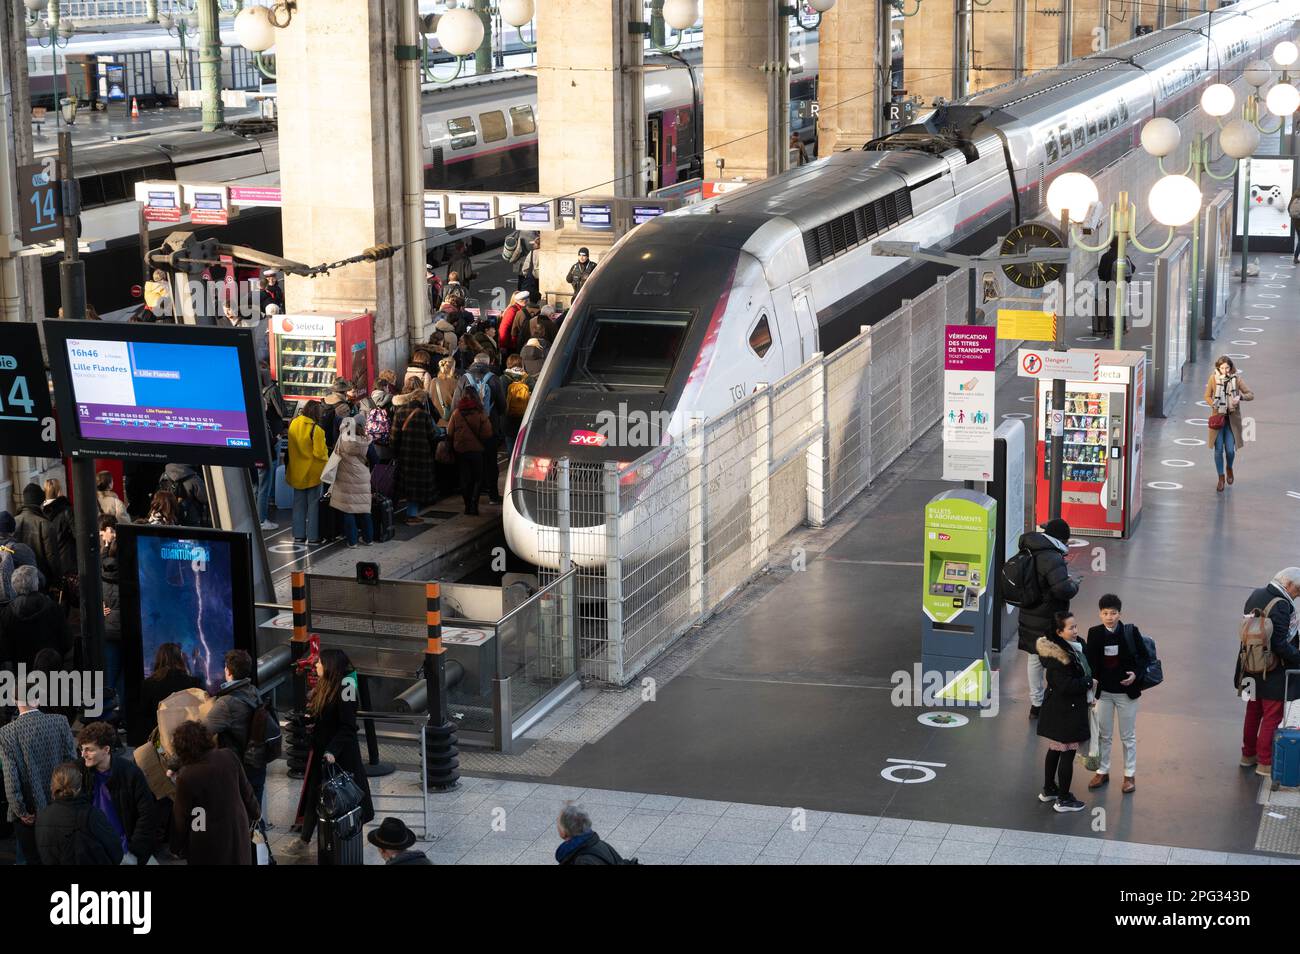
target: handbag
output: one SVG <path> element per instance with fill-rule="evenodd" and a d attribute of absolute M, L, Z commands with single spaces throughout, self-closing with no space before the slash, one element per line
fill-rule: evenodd
<path fill-rule="evenodd" d="M 1096 772 L 1100 767 L 1099 748 L 1099 722 L 1097 717 L 1095 704 L 1089 704 L 1088 710 L 1090 733 L 1089 747 L 1086 755 L 1080 755 L 1086 770 Z"/>
<path fill-rule="evenodd" d="M 341 456 L 336 448 L 330 455 L 320 475 L 320 482 L 324 484 L 332 484 L 336 479 L 341 460 Z"/>
<path fill-rule="evenodd" d="M 339 818 L 361 805 L 365 795 L 350 773 L 337 767 L 334 763 L 323 760 L 323 774 L 326 780 L 321 784 L 318 796 L 318 812 L 320 817 L 334 819 Z"/>
<path fill-rule="evenodd" d="M 1207 424 L 1209 428 L 1215 430 L 1222 429 L 1226 423 L 1226 415 L 1221 413 L 1217 413 L 1209 416 Z"/>

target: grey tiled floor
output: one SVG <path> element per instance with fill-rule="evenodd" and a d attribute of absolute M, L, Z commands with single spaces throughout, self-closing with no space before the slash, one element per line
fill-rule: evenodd
<path fill-rule="evenodd" d="M 908 864 L 912 865 L 1059 864 L 1255 865 L 1298 864 L 1298 860 L 1263 854 L 1230 854 L 1106 839 L 803 810 L 783 807 L 699 800 L 669 796 L 466 777 L 455 792 L 429 795 L 431 840 L 417 843 L 436 864 L 554 864 L 555 818 L 565 801 L 574 800 L 590 811 L 595 829 L 625 857 L 635 856 L 644 864 Z M 313 852 L 294 854 L 284 850 L 296 837 L 288 834 L 289 815 L 296 801 L 299 784 L 278 773 L 268 781 L 268 810 L 275 825 L 271 844 L 280 864 L 314 863 Z M 418 831 L 423 822 L 416 774 L 403 772 L 372 782 L 378 816 L 397 815 Z M 366 844 L 366 864 L 381 863 L 376 850 Z"/>

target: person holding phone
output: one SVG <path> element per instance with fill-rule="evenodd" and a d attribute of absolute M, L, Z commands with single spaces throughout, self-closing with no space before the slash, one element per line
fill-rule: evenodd
<path fill-rule="evenodd" d="M 1142 694 L 1141 679 L 1149 664 L 1141 634 L 1136 626 L 1123 623 L 1120 617 L 1122 602 L 1116 594 L 1104 594 L 1099 601 L 1100 625 L 1090 627 L 1087 636 L 1086 653 L 1090 666 L 1097 677 L 1098 687 L 1096 706 L 1099 764 L 1097 771 L 1088 784 L 1089 789 L 1096 789 L 1108 784 L 1114 724 L 1117 716 L 1124 757 L 1123 794 L 1133 793 L 1136 787 L 1136 724 L 1139 698 Z"/>

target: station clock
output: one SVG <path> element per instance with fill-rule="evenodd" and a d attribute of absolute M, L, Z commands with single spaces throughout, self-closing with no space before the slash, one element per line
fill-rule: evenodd
<path fill-rule="evenodd" d="M 1022 255 L 1036 248 L 1064 249 L 1064 242 L 1059 230 L 1052 226 L 1041 222 L 1028 222 L 1016 226 L 1010 230 L 1001 243 L 1000 255 Z M 1037 289 L 1059 278 L 1064 268 L 1064 262 L 1036 262 L 1032 263 L 1007 263 L 1002 266 L 1003 271 L 1012 282 L 1023 288 Z"/>

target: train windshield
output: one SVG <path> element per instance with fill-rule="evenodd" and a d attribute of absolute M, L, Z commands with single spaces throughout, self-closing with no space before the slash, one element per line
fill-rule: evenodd
<path fill-rule="evenodd" d="M 614 390 L 633 388 L 662 389 L 666 386 L 681 350 L 692 315 L 686 311 L 651 311 L 605 308 L 597 308 L 592 311 L 591 325 L 581 350 L 570 371 L 568 384 Z"/>

